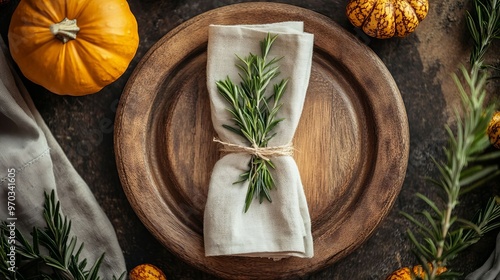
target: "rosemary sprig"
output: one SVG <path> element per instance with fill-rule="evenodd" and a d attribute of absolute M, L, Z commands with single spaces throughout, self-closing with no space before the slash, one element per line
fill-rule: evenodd
<path fill-rule="evenodd" d="M 483 64 L 484 56 L 492 41 L 496 39 L 500 38 L 500 0 L 474 0 L 474 10 L 472 13 L 466 12 L 466 22 L 471 38 L 473 41 L 473 48 L 470 57 L 470 61 L 472 68 L 480 67 Z"/>
<path fill-rule="evenodd" d="M 426 203 L 430 210 L 424 210 L 419 213 L 423 221 L 416 218 L 406 213 L 402 213 L 405 217 L 417 226 L 417 234 L 408 229 L 407 233 L 414 246 L 413 250 L 419 261 L 426 271 L 425 279 L 447 279 L 459 277 L 460 273 L 449 270 L 437 276 L 437 268 L 445 266 L 461 252 L 471 245 L 475 243 L 487 232 L 500 227 L 500 204 L 493 199 L 488 202 L 484 210 L 479 213 L 477 218 L 474 222 L 457 217 L 453 212 L 458 205 L 462 195 L 484 184 L 500 174 L 499 166 L 490 161 L 500 157 L 500 151 L 492 152 L 487 150 L 490 145 L 486 131 L 489 122 L 495 110 L 493 105 L 485 105 L 487 96 L 485 88 L 487 75 L 484 71 L 484 57 L 493 39 L 498 38 L 500 34 L 500 6 L 498 0 L 475 0 L 475 13 L 467 13 L 467 25 L 474 43 L 470 58 L 471 67 L 469 72 L 463 66 L 461 72 L 465 81 L 465 88 L 456 74 L 454 79 L 462 100 L 462 114 L 455 110 L 456 124 L 456 133 L 449 126 L 445 127 L 449 137 L 449 144 L 444 150 L 447 160 L 443 163 L 434 160 L 440 175 L 439 179 L 431 180 L 439 189 L 440 201 L 435 202 L 425 195 L 417 193 L 418 197 Z"/>
<path fill-rule="evenodd" d="M 276 134 L 271 132 L 275 126 L 283 120 L 275 118 L 282 105 L 280 102 L 288 81 L 284 79 L 274 85 L 272 94 L 267 94 L 267 88 L 273 78 L 279 75 L 279 66 L 275 64 L 282 58 L 273 58 L 268 61 L 268 54 L 277 35 L 272 36 L 268 33 L 265 39 L 260 42 L 261 55 L 250 54 L 244 58 L 237 55 L 239 62 L 236 66 L 240 71 L 239 76 L 241 80 L 239 85 L 234 84 L 229 77 L 216 83 L 219 92 L 231 106 L 227 109 L 231 114 L 235 122 L 234 126 L 224 124 L 223 127 L 239 135 L 248 141 L 251 147 L 267 147 L 268 143 Z M 235 184 L 249 180 L 249 184 L 245 200 L 245 207 L 243 211 L 247 212 L 253 199 L 258 197 L 261 204 L 266 199 L 270 202 L 272 201 L 270 192 L 276 185 L 269 169 L 275 168 L 271 160 L 252 155 L 249 164 L 249 170 L 240 175 L 240 179 Z"/>
<path fill-rule="evenodd" d="M 60 203 L 56 201 L 54 191 L 49 195 L 45 193 L 45 200 L 43 216 L 47 226 L 43 229 L 35 227 L 31 233 L 32 237 L 32 242 L 31 244 L 19 230 L 15 229 L 16 267 L 15 273 L 10 270 L 7 264 L 6 254 L 12 245 L 8 243 L 8 236 L 11 234 L 5 223 L 1 224 L 0 251 L 1 255 L 0 274 L 5 280 L 24 279 L 45 279 L 68 280 L 100 280 L 98 274 L 104 255 L 103 253 L 88 270 L 86 259 L 80 260 L 80 254 L 83 250 L 83 243 L 77 248 L 77 236 L 70 236 L 71 230 L 71 222 L 67 217 L 63 217 L 60 212 Z M 125 272 L 117 279 L 114 275 L 111 279 L 118 280 L 125 279 L 126 273 Z"/>
<path fill-rule="evenodd" d="M 449 145 L 445 148 L 446 162 L 434 161 L 440 175 L 440 179 L 430 179 L 433 183 L 439 187 L 441 201 L 435 202 L 421 193 L 416 193 L 418 197 L 426 203 L 430 210 L 424 210 L 417 214 L 424 220 L 422 221 L 406 213 L 402 213 L 406 218 L 417 226 L 417 234 L 408 229 L 407 233 L 414 246 L 414 252 L 419 261 L 427 272 L 426 279 L 443 279 L 455 277 L 460 274 L 449 270 L 437 276 L 437 268 L 449 265 L 450 260 L 454 259 L 458 254 L 469 246 L 477 242 L 482 235 L 500 226 L 500 222 L 496 220 L 500 215 L 500 205 L 493 199 L 488 202 L 486 209 L 479 213 L 477 220 L 473 222 L 456 216 L 453 212 L 459 203 L 461 195 L 481 185 L 500 174 L 497 165 L 489 164 L 488 160 L 500 158 L 500 152 L 485 152 L 490 145 L 485 130 L 494 111 L 494 106 L 482 107 L 487 93 L 484 89 L 486 75 L 479 72 L 479 68 L 474 68 L 470 76 L 465 68 L 462 68 L 462 73 L 469 88 L 469 95 L 455 76 L 456 82 L 462 97 L 464 116 L 462 117 L 456 112 L 457 129 L 455 134 L 450 127 L 446 126 L 449 137 Z"/>

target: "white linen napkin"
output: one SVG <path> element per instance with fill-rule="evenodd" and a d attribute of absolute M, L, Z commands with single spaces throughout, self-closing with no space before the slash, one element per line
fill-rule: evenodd
<path fill-rule="evenodd" d="M 9 218 L 17 218 L 14 222 L 16 228 L 31 242 L 30 233 L 35 226 L 41 228 L 47 227 L 43 217 L 44 191 L 48 194 L 54 189 L 56 197 L 61 202 L 61 212 L 72 221 L 71 228 L 71 236 L 76 236 L 78 240 L 77 249 L 82 241 L 85 245 L 80 255 L 80 260 L 87 259 L 87 271 L 104 252 L 105 256 L 100 267 L 100 273 L 101 279 L 111 279 L 112 275 L 119 277 L 126 269 L 123 253 L 118 242 L 114 228 L 96 200 L 88 186 L 74 168 L 50 131 L 32 101 L 27 91 L 16 74 L 9 66 L 10 62 L 7 49 L 0 37 L 0 219 L 7 222 Z M 14 213 L 8 213 L 7 204 L 8 199 L 16 204 Z M 9 193 L 9 182 L 16 185 L 12 190 L 15 194 Z M 16 266 L 22 265 L 16 262 Z"/>
<path fill-rule="evenodd" d="M 313 257 L 313 244 L 309 212 L 298 168 L 292 156 L 282 156 L 271 158 L 276 168 L 271 171 L 277 187 L 271 191 L 272 203 L 265 200 L 260 204 L 258 200 L 254 199 L 248 211 L 244 213 L 244 203 L 249 181 L 234 185 L 241 174 L 247 171 L 251 155 L 242 153 L 231 153 L 222 157 L 213 168 L 204 215 L 204 243 L 206 256 L 231 255 L 279 259 L 292 256 L 307 258 Z M 272 84 L 278 83 L 282 79 L 289 79 L 286 91 L 281 99 L 283 104 L 276 118 L 285 118 L 273 130 L 278 134 L 267 143 L 269 147 L 285 145 L 291 142 L 300 118 L 309 81 L 312 60 L 313 44 L 313 34 L 303 32 L 303 22 L 280 22 L 280 23 L 257 25 L 210 25 L 209 30 L 207 69 L 207 85 L 211 102 L 211 111 L 212 121 L 219 138 L 225 142 L 240 145 L 248 145 L 242 137 L 224 128 L 222 124 L 233 125 L 232 115 L 226 110 L 229 105 L 218 92 L 215 82 L 229 78 L 237 85 L 240 81 L 236 66 L 238 62 L 236 56 L 245 57 L 250 53 L 260 54 L 260 43 L 268 33 L 278 36 L 271 49 L 269 57 L 283 57 L 279 62 L 281 73 Z"/>

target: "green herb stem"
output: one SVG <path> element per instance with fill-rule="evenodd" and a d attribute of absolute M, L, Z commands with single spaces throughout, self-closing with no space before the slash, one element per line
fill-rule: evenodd
<path fill-rule="evenodd" d="M 32 242 L 31 244 L 17 228 L 15 231 L 15 244 L 17 257 L 16 262 L 17 269 L 13 272 L 6 266 L 7 262 L 0 263 L 0 276 L 7 280 L 36 279 L 77 280 L 99 280 L 99 271 L 104 255 L 103 253 L 89 269 L 87 269 L 87 259 L 80 260 L 80 254 L 83 250 L 83 243 L 77 248 L 77 236 L 71 236 L 71 222 L 68 218 L 61 215 L 60 210 L 60 203 L 56 200 L 54 191 L 49 195 L 45 193 L 45 200 L 43 216 L 47 226 L 43 228 L 34 227 L 32 233 Z M 0 251 L 2 258 L 12 245 L 7 243 L 7 236 L 12 235 L 4 222 L 0 227 L 1 234 L 0 243 Z M 119 280 L 126 278 L 126 271 L 117 279 Z M 42 247 L 46 249 L 47 253 L 43 252 Z M 116 280 L 114 275 L 111 279 Z"/>
<path fill-rule="evenodd" d="M 448 144 L 444 150 L 446 161 L 442 162 L 434 161 L 440 175 L 439 179 L 430 179 L 439 189 L 440 201 L 434 201 L 419 192 L 417 196 L 424 201 L 431 210 L 424 210 L 418 213 L 422 217 L 423 221 L 406 213 L 401 213 L 418 228 L 417 232 L 407 231 L 410 240 L 414 246 L 413 250 L 417 258 L 426 271 L 425 279 L 441 279 L 460 276 L 460 274 L 449 269 L 438 276 L 439 267 L 445 266 L 461 252 L 471 245 L 475 243 L 487 232 L 500 227 L 500 206 L 494 199 L 490 200 L 485 208 L 478 215 L 475 221 L 471 221 L 457 217 L 454 213 L 462 195 L 482 185 L 500 174 L 499 166 L 491 161 L 500 157 L 500 152 L 489 152 L 490 145 L 486 131 L 489 122 L 495 110 L 494 105 L 486 105 L 487 94 L 485 89 L 487 75 L 484 71 L 484 57 L 492 41 L 500 36 L 500 4 L 498 0 L 474 0 L 474 13 L 467 13 L 467 24 L 473 43 L 470 59 L 470 71 L 462 66 L 461 71 L 464 82 L 455 75 L 454 80 L 457 86 L 462 102 L 462 111 L 455 110 L 456 126 L 454 130 L 450 126 L 445 126 L 449 140 Z"/>
<path fill-rule="evenodd" d="M 267 95 L 267 89 L 272 80 L 280 74 L 279 68 L 276 64 L 281 58 L 268 59 L 269 53 L 277 35 L 273 36 L 267 34 L 266 38 L 260 42 L 261 55 L 250 54 L 246 57 L 237 57 L 240 62 L 236 65 L 240 72 L 238 76 L 242 79 L 239 85 L 234 84 L 229 77 L 216 83 L 218 91 L 230 105 L 229 111 L 235 122 L 233 126 L 225 124 L 222 126 L 246 139 L 251 147 L 267 147 L 269 142 L 275 135 L 271 130 L 284 119 L 277 119 L 277 114 L 282 105 L 281 100 L 287 84 L 287 80 L 282 80 L 273 86 L 273 94 Z M 249 164 L 249 170 L 241 175 L 237 183 L 249 181 L 248 189 L 246 194 L 244 211 L 247 212 L 253 199 L 258 197 L 261 204 L 265 200 L 272 201 L 270 191 L 276 186 L 270 170 L 275 167 L 271 160 L 252 155 Z"/>
<path fill-rule="evenodd" d="M 473 48 L 470 57 L 470 61 L 472 68 L 483 67 L 484 56 L 493 40 L 500 38 L 500 1 L 496 0 L 473 0 L 474 9 L 472 13 L 467 12 L 466 17 L 466 21 L 469 32 L 473 41 Z"/>

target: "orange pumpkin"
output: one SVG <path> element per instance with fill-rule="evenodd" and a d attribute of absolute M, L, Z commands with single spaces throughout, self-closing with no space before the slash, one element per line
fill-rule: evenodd
<path fill-rule="evenodd" d="M 352 24 L 357 27 L 362 29 L 369 36 L 382 39 L 389 38 L 394 36 L 403 37 L 413 32 L 419 24 L 427 15 L 429 8 L 429 4 L 428 0 L 350 0 L 347 5 L 346 10 L 347 16 Z"/>
<path fill-rule="evenodd" d="M 420 265 L 416 265 L 418 266 L 408 267 L 404 267 L 397 270 L 390 274 L 385 280 L 412 280 L 416 277 L 424 278 L 426 275 L 425 269 Z M 437 275 L 439 275 L 447 271 L 447 267 L 438 267 L 437 270 Z M 432 268 L 432 264 L 428 264 L 430 268 L 431 270 Z"/>
<path fill-rule="evenodd" d="M 13 14 L 8 33 L 9 47 L 12 56 L 25 77 L 57 94 L 78 96 L 95 93 L 121 76 L 126 70 L 137 50 L 139 41 L 137 21 L 132 13 L 126 0 L 80 0 L 76 1 L 60 0 L 41 1 L 37 0 L 21 0 Z"/>
<path fill-rule="evenodd" d="M 140 264 L 132 269 L 129 274 L 129 276 L 130 280 L 166 280 L 166 277 L 164 273 L 157 267 L 151 264 Z"/>

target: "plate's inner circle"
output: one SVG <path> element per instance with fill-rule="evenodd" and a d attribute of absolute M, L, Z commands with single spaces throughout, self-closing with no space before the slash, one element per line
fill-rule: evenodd
<path fill-rule="evenodd" d="M 294 157 L 299 168 L 307 200 L 311 215 L 313 236 L 317 237 L 340 226 L 348 213 L 354 208 L 365 187 L 372 167 L 376 141 L 373 137 L 375 125 L 368 106 L 360 98 L 362 88 L 350 79 L 349 74 L 332 65 L 332 61 L 328 54 L 315 49 L 309 86 L 304 105 L 303 113 L 293 141 L 295 149 Z M 149 122 L 158 126 L 149 128 L 152 132 L 147 140 L 151 169 L 159 172 L 154 172 L 157 190 L 166 203 L 173 202 L 168 205 L 178 218 L 194 232 L 202 236 L 203 211 L 207 195 L 211 171 L 220 155 L 217 144 L 212 141 L 216 135 L 211 122 L 209 97 L 206 88 L 206 50 L 201 49 L 186 57 L 166 78 L 158 91 Z M 201 143 L 202 149 L 193 143 Z M 227 187 L 239 187 L 235 185 Z"/>

